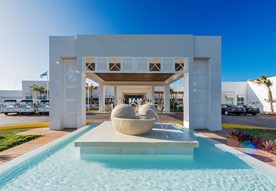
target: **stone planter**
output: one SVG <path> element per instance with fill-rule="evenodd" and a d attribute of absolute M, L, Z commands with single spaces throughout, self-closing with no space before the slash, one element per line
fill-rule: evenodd
<path fill-rule="evenodd" d="M 147 133 L 152 130 L 153 126 L 154 128 L 155 120 L 157 119 L 153 118 L 143 118 L 145 117 L 139 118 L 130 119 L 126 118 L 119 118 L 113 117 L 112 120 L 112 124 L 116 129 L 118 131 L 121 133 L 129 135 L 142 135 Z"/>

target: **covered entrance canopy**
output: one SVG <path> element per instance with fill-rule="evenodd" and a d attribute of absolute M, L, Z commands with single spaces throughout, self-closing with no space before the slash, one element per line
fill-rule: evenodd
<path fill-rule="evenodd" d="M 170 112 L 170 89 L 169 85 L 178 79 L 183 78 L 185 70 L 185 63 L 188 63 L 188 58 L 180 57 L 176 58 L 168 57 L 154 57 L 156 58 L 148 57 L 83 57 L 82 61 L 84 74 L 86 72 L 86 77 L 91 79 L 99 84 L 99 110 L 104 112 L 105 104 L 105 86 L 114 86 L 114 95 L 115 105 L 123 103 L 129 103 L 129 99 L 135 99 L 136 103 L 139 96 L 144 102 L 150 102 L 154 103 L 154 86 L 160 86 L 164 87 L 164 112 Z M 133 88 L 126 86 L 132 86 Z"/>
<path fill-rule="evenodd" d="M 154 86 L 160 86 L 164 87 L 164 102 L 165 111 L 169 111 L 170 104 L 169 99 L 170 90 L 169 85 L 180 78 L 184 78 L 184 126 L 195 129 L 198 128 L 207 128 L 213 130 L 217 130 L 221 129 L 220 105 L 221 66 L 221 46 L 220 37 L 198 37 L 190 35 L 79 35 L 75 37 L 71 36 L 65 37 L 50 37 L 50 89 L 51 93 L 50 128 L 55 129 L 82 127 L 85 123 L 85 80 L 86 76 L 99 84 L 99 106 L 100 110 L 104 110 L 104 97 L 105 86 L 114 86 L 114 95 L 116 100 L 116 104 L 123 103 L 126 95 L 143 95 L 149 102 L 154 100 Z"/>

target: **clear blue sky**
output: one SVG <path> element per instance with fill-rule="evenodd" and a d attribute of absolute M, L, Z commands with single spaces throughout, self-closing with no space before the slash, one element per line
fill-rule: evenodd
<path fill-rule="evenodd" d="M 272 0 L 263 1 L 259 0 L 213 0 L 209 1 L 203 0 L 192 0 L 188 1 L 182 0 L 136 0 L 57 0 L 0 0 L 0 89 L 21 89 L 21 80 L 38 80 L 40 74 L 48 70 L 48 35 L 104 34 L 182 34 L 205 35 L 217 35 L 222 36 L 222 81 L 244 81 L 257 78 L 261 75 L 276 76 L 276 1 Z"/>

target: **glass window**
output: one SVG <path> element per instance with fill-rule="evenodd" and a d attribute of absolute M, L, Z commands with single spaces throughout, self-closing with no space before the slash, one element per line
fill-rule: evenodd
<path fill-rule="evenodd" d="M 244 105 L 244 97 L 237 97 L 237 105 Z"/>
<path fill-rule="evenodd" d="M 5 100 L 3 103 L 3 107 L 8 107 L 17 105 L 16 104 L 16 100 Z"/>
<path fill-rule="evenodd" d="M 228 104 L 233 105 L 234 103 L 234 98 L 230 97 L 226 97 L 225 101 L 227 105 Z"/>
<path fill-rule="evenodd" d="M 33 101 L 31 100 L 23 100 L 19 103 L 20 107 L 32 107 L 33 105 Z"/>
<path fill-rule="evenodd" d="M 46 108 L 44 107 L 49 107 L 49 101 L 47 100 L 42 100 L 39 105 L 41 107 Z"/>

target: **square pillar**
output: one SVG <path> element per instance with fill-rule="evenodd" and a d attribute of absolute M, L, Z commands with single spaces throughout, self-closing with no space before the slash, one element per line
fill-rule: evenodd
<path fill-rule="evenodd" d="M 100 112 L 104 112 L 105 110 L 105 86 L 103 84 L 99 84 L 99 89 L 98 87 L 99 93 L 99 110 Z"/>
<path fill-rule="evenodd" d="M 153 85 L 152 88 L 151 96 L 150 100 L 151 98 L 151 103 L 154 104 L 155 100 L 154 87 Z"/>
<path fill-rule="evenodd" d="M 117 86 L 114 86 L 114 107 L 118 104 L 117 91 Z"/>
<path fill-rule="evenodd" d="M 164 111 L 166 112 L 170 112 L 170 86 L 169 85 L 165 85 L 164 88 Z"/>
<path fill-rule="evenodd" d="M 190 120 L 191 120 L 190 116 L 192 112 L 190 106 L 190 95 L 192 91 L 190 76 L 190 74 L 188 73 L 184 73 L 184 90 L 185 96 L 183 98 L 184 105 L 183 110 L 183 119 L 184 117 L 183 125 L 184 127 L 189 128 L 191 127 L 191 123 Z M 190 90 L 191 88 L 191 92 Z"/>

